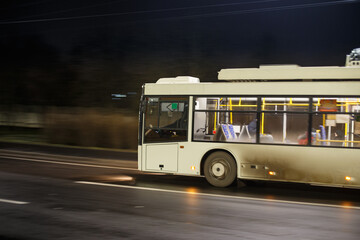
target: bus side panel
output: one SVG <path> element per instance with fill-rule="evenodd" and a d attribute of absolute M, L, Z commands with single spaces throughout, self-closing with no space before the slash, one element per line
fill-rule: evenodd
<path fill-rule="evenodd" d="M 238 178 L 251 179 L 281 181 L 297 182 L 335 186 L 356 186 L 360 187 L 360 158 L 359 160 L 360 149 L 328 148 L 322 147 L 289 146 L 258 144 L 242 144 L 210 143 L 193 142 L 191 143 L 184 143 L 184 148 L 179 151 L 179 174 L 193 174 L 198 175 L 200 169 L 202 157 L 209 151 L 216 149 L 222 149 L 231 153 L 236 160 L 238 168 Z M 350 181 L 345 179 L 346 176 L 351 177 Z M 196 171 L 192 170 L 191 166 L 195 166 Z"/>

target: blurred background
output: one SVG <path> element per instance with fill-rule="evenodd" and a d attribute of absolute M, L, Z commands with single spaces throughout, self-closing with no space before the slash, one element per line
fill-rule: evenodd
<path fill-rule="evenodd" d="M 216 81 L 218 71 L 223 68 L 257 67 L 261 64 L 297 64 L 304 66 L 344 65 L 346 56 L 351 50 L 360 46 L 359 15 L 360 5 L 358 0 L 220 0 L 166 0 L 85 0 L 29 0 L 24 1 L 1 1 L 0 9 L 0 141 L 6 141 L 59 144 L 66 145 L 126 149 L 136 149 L 137 129 L 137 113 L 142 84 L 149 82 L 154 82 L 161 77 L 188 76 L 200 77 L 201 81 Z M 121 98 L 113 99 L 111 94 L 120 94 Z"/>

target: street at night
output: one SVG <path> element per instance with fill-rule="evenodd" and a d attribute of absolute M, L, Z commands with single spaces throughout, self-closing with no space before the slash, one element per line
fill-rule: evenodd
<path fill-rule="evenodd" d="M 246 187 L 234 186 L 224 189 L 212 188 L 203 178 L 152 174 L 144 174 L 137 171 L 137 165 L 129 153 L 124 153 L 125 159 L 117 152 L 117 159 L 101 158 L 92 158 L 50 153 L 56 150 L 44 148 L 36 152 L 24 151 L 24 146 L 6 144 L 0 152 L 0 164 L 1 194 L 0 198 L 1 220 L 0 236 L 4 239 L 161 239 L 169 238 L 176 239 L 327 239 L 358 239 L 360 216 L 360 197 L 357 190 L 315 187 L 302 184 L 256 183 Z M 82 150 L 82 155 L 87 155 L 86 150 Z"/>
<path fill-rule="evenodd" d="M 23 240 L 159 239 L 330 240 L 360 240 L 360 54 L 360 0 L 87 0 L 17 0 L 0 2 L 0 240 Z"/>

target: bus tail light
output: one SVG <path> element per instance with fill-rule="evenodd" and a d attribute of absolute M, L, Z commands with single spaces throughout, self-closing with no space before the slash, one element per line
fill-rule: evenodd
<path fill-rule="evenodd" d="M 346 176 L 345 179 L 347 181 L 351 181 L 352 178 L 350 176 Z"/>

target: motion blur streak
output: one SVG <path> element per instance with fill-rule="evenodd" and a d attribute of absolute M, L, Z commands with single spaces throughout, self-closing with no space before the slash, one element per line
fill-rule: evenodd
<path fill-rule="evenodd" d="M 291 201 L 281 200 L 265 199 L 249 197 L 234 196 L 226 195 L 211 194 L 205 193 L 200 193 L 190 192 L 191 195 L 196 195 L 212 197 L 218 197 L 223 198 L 236 199 L 256 201 L 261 201 L 279 203 L 291 204 L 306 205 L 314 206 L 327 207 L 340 208 L 353 209 L 360 210 L 360 207 L 352 206 L 335 205 L 331 204 L 312 203 L 304 202 Z M 164 189 L 151 188 L 134 186 L 122 185 L 110 184 L 93 182 L 83 181 L 77 181 L 74 183 L 93 185 L 104 186 L 122 188 L 127 188 L 141 190 L 154 191 L 163 192 L 174 193 L 185 194 L 189 194 L 189 192 L 187 191 L 168 190 Z"/>
<path fill-rule="evenodd" d="M 30 203 L 28 202 L 19 201 L 4 199 L 0 199 L 0 202 L 8 203 L 21 205 L 28 204 Z"/>
<path fill-rule="evenodd" d="M 8 159 L 12 159 L 24 161 L 38 162 L 56 164 L 68 165 L 79 166 L 91 167 L 100 168 L 116 169 L 127 170 L 138 171 L 137 169 L 131 168 L 114 167 L 110 166 L 98 165 L 87 164 L 75 163 L 62 162 L 56 161 L 40 160 L 23 158 L 19 157 L 7 157 Z"/>

